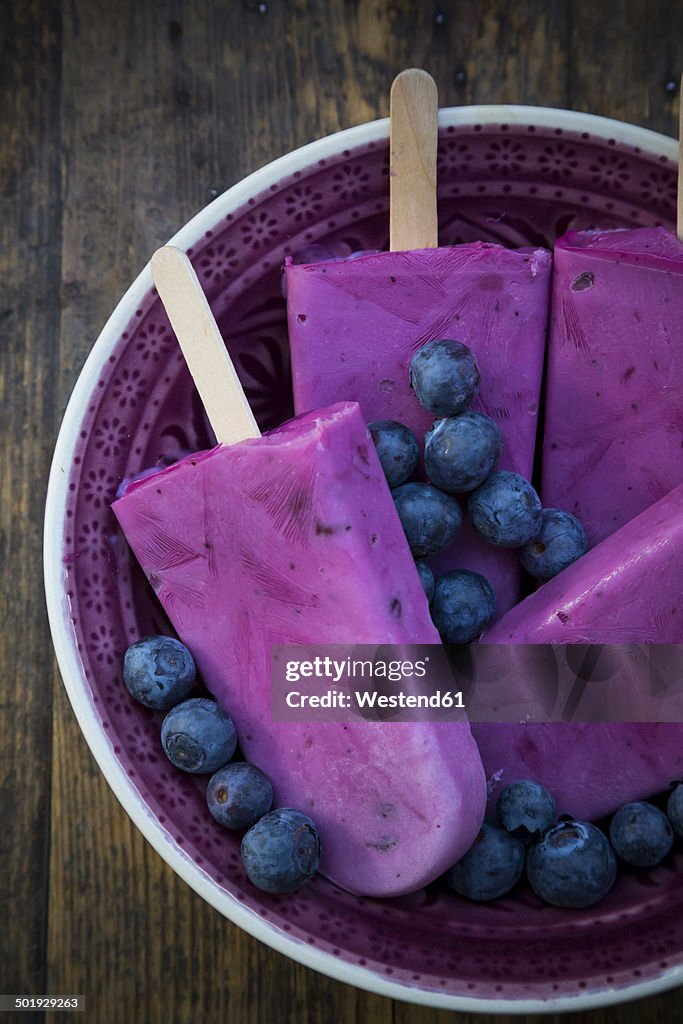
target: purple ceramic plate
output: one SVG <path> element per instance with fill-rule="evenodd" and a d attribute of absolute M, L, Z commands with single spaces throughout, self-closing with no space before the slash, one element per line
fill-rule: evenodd
<path fill-rule="evenodd" d="M 46 509 L 45 572 L 51 628 L 63 678 L 83 732 L 114 791 L 139 828 L 176 871 L 220 912 L 260 939 L 302 963 L 347 982 L 397 998 L 451 1009 L 525 1013 L 580 1009 L 639 997 L 683 983 L 683 855 L 671 866 L 622 877 L 609 897 L 595 908 L 575 913 L 546 906 L 528 892 L 487 905 L 473 905 L 434 886 L 406 898 L 382 901 L 354 897 L 319 877 L 294 896 L 270 897 L 249 886 L 239 860 L 239 840 L 218 826 L 205 809 L 205 781 L 175 771 L 162 755 L 159 739 L 160 717 L 130 700 L 120 677 L 125 646 L 145 634 L 170 630 L 109 509 L 121 481 L 145 468 L 212 445 L 212 437 L 147 267 L 122 299 L 96 343 L 73 392 L 55 451 Z M 288 351 L 281 271 L 284 258 L 320 244 L 338 254 L 388 247 L 388 122 L 378 121 L 323 139 L 266 166 L 218 198 L 181 230 L 172 242 L 190 253 L 262 428 L 272 427 L 292 413 Z M 518 245 L 548 246 L 569 228 L 675 224 L 677 143 L 649 131 L 588 115 L 528 107 L 473 107 L 440 113 L 439 184 L 440 238 L 442 245 L 480 239 Z"/>

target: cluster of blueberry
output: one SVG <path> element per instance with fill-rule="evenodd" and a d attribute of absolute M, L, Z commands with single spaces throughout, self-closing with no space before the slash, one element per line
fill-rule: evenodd
<path fill-rule="evenodd" d="M 233 761 L 237 746 L 237 734 L 231 718 L 214 700 L 202 697 L 189 697 L 195 683 L 196 669 L 192 654 L 179 640 L 166 636 L 148 636 L 130 646 L 124 655 L 123 678 L 130 695 L 147 708 L 166 711 L 161 728 L 161 743 L 166 756 L 178 768 L 189 773 L 210 775 L 206 797 L 209 811 L 218 823 L 231 830 L 247 830 L 242 839 L 241 854 L 246 873 L 254 885 L 270 894 L 294 892 L 316 872 L 320 858 L 320 838 L 313 821 L 301 811 L 291 808 L 272 809 L 273 791 L 270 781 L 259 768 L 243 761 Z"/>
<path fill-rule="evenodd" d="M 496 546 L 518 549 L 522 567 L 536 579 L 547 581 L 586 552 L 589 546 L 582 525 L 572 514 L 558 509 L 544 509 L 534 487 L 521 475 L 508 471 L 493 471 L 502 451 L 502 433 L 493 419 L 469 407 L 479 392 L 480 374 L 474 355 L 466 345 L 450 339 L 437 339 L 420 348 L 410 363 L 410 383 L 421 405 L 439 417 L 425 437 L 424 466 L 429 483 L 411 481 L 420 460 L 420 443 L 407 426 L 394 420 L 375 421 L 368 426 L 395 501 L 396 506 L 430 603 L 434 621 L 445 642 L 466 643 L 477 638 L 495 616 L 496 600 L 492 585 L 481 574 L 465 570 L 446 572 L 435 582 L 430 566 L 423 559 L 450 546 L 463 524 L 460 504 L 454 495 L 467 494 L 467 515 L 480 535 Z"/>
<path fill-rule="evenodd" d="M 591 823 L 564 818 L 557 822 L 554 798 L 541 786 L 532 781 L 518 781 L 501 791 L 497 804 L 498 821 L 485 821 L 473 847 L 445 875 L 446 884 L 457 893 L 476 901 L 492 900 L 507 895 L 525 873 L 532 890 L 547 903 L 564 908 L 583 908 L 595 904 L 607 895 L 616 881 L 619 859 L 629 866 L 647 868 L 656 866 L 671 852 L 674 842 L 674 833 L 683 838 L 683 784 L 678 784 L 670 793 L 665 813 L 652 803 L 634 802 L 623 805 L 611 819 L 607 832 Z"/>

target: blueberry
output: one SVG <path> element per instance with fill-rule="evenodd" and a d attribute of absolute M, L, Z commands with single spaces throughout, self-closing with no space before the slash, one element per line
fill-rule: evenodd
<path fill-rule="evenodd" d="M 615 855 L 604 833 L 590 823 L 579 821 L 562 821 L 545 833 L 540 841 L 531 845 L 528 849 L 526 867 L 528 880 L 535 893 L 545 901 L 558 907 L 579 908 L 591 906 L 606 896 L 613 886 L 617 875 L 617 863 Z"/>
<path fill-rule="evenodd" d="M 419 462 L 420 450 L 418 440 L 408 427 L 396 420 L 379 420 L 367 425 L 376 448 L 380 463 L 390 487 L 394 488 L 404 483 L 414 472 Z"/>
<path fill-rule="evenodd" d="M 468 498 L 468 515 L 475 528 L 484 538 L 494 545 L 513 548 L 522 546 L 538 533 L 541 523 L 541 502 L 532 485 L 520 475 L 509 471 L 499 471 L 491 474 Z"/>
<path fill-rule="evenodd" d="M 433 554 L 447 547 L 452 543 L 460 529 L 462 518 L 460 507 L 456 499 L 425 483 L 412 482 L 404 484 L 393 491 L 394 502 L 412 553 L 416 559 Z"/>
<path fill-rule="evenodd" d="M 463 411 L 473 400 L 479 391 L 480 377 L 478 366 L 473 354 L 467 346 L 457 341 L 448 339 L 439 339 L 428 342 L 416 352 L 410 363 L 410 382 L 421 405 L 438 416 L 453 416 Z"/>
<path fill-rule="evenodd" d="M 161 735 L 163 749 L 169 759 L 176 767 L 193 774 L 212 773 L 228 762 L 235 752 L 237 742 L 236 731 L 230 716 L 214 701 L 204 698 L 193 698 L 176 705 L 166 716 L 162 724 Z"/>
<path fill-rule="evenodd" d="M 207 804 L 210 812 L 216 821 L 227 828 L 236 830 L 250 827 L 268 812 L 272 806 L 273 794 L 272 786 L 266 775 L 256 766 L 243 762 L 237 762 L 221 767 L 210 779 L 207 789 Z"/>
<path fill-rule="evenodd" d="M 489 417 L 479 412 L 468 410 L 456 416 L 438 420 L 425 437 L 425 468 L 429 479 L 437 487 L 449 493 L 458 493 L 472 490 L 480 485 L 492 471 L 500 455 L 502 447 L 502 436 L 498 425 Z"/>
<path fill-rule="evenodd" d="M 667 813 L 675 833 L 679 836 L 683 837 L 683 784 L 679 783 L 673 790 L 668 798 L 667 807 Z"/>
<path fill-rule="evenodd" d="M 186 698 L 190 693 L 196 677 L 195 663 L 189 650 L 177 639 L 167 636 L 148 636 L 131 645 L 125 652 L 123 670 L 124 683 L 132 697 L 145 706 L 157 710 L 167 710 Z"/>
<path fill-rule="evenodd" d="M 674 841 L 673 829 L 667 816 L 654 805 L 646 802 L 632 802 L 624 805 L 618 810 L 612 819 L 609 830 L 610 840 L 614 849 L 621 859 L 630 865 L 643 868 L 656 866 L 665 858 L 672 848 Z"/>
<path fill-rule="evenodd" d="M 496 899 L 508 893 L 520 879 L 524 868 L 525 848 L 522 842 L 494 823 L 485 821 L 474 843 L 460 861 L 447 871 L 444 877 L 446 884 L 457 893 L 473 900 L 483 901 Z"/>
<path fill-rule="evenodd" d="M 588 549 L 588 541 L 583 527 L 577 518 L 570 513 L 557 509 L 547 508 L 542 510 L 540 529 L 520 550 L 520 560 L 523 568 L 535 578 L 544 581 L 549 580 L 586 553 Z"/>
<path fill-rule="evenodd" d="M 435 585 L 433 572 L 427 562 L 422 560 L 417 560 L 416 565 L 420 579 L 429 603 L 433 600 Z"/>
<path fill-rule="evenodd" d="M 321 850 L 319 834 L 312 820 L 302 812 L 289 808 L 279 808 L 267 814 L 251 827 L 242 839 L 241 852 L 243 863 L 248 876 L 254 885 L 263 891 L 279 894 L 294 892 L 314 874 L 319 865 Z"/>
<path fill-rule="evenodd" d="M 534 781 L 522 780 L 510 784 L 501 791 L 497 803 L 497 813 L 503 827 L 523 840 L 541 836 L 552 826 L 556 818 L 556 806 L 552 795 L 542 786 Z"/>
<path fill-rule="evenodd" d="M 449 571 L 440 576 L 436 582 L 434 595 L 431 606 L 432 618 L 445 643 L 467 643 L 479 636 L 486 626 L 492 622 L 496 608 L 496 598 L 491 584 L 480 574 L 468 570 Z"/>

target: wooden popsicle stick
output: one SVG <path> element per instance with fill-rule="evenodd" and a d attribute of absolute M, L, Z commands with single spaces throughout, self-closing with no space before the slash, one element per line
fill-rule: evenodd
<path fill-rule="evenodd" d="M 390 102 L 390 249 L 394 251 L 438 247 L 438 235 L 436 190 L 438 93 L 435 82 L 429 74 L 422 69 L 412 68 L 400 73 L 393 81 Z"/>
<path fill-rule="evenodd" d="M 683 76 L 682 74 L 679 96 L 679 151 L 678 174 L 677 211 L 677 236 L 679 241 L 683 242 Z"/>
<path fill-rule="evenodd" d="M 187 254 L 172 246 L 164 246 L 155 252 L 151 261 L 153 279 L 194 381 L 219 444 L 230 445 L 247 438 L 259 438 L 260 432 L 203 290 Z"/>

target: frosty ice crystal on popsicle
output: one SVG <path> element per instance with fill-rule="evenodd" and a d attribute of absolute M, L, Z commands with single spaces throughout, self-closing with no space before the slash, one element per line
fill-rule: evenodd
<path fill-rule="evenodd" d="M 359 894 L 389 896 L 413 891 L 437 877 L 468 848 L 480 828 L 485 802 L 485 781 L 479 754 L 467 723 L 298 722 L 274 723 L 271 716 L 271 646 L 282 643 L 439 643 L 422 586 L 358 404 L 342 403 L 304 415 L 260 437 L 206 302 L 186 256 L 168 247 L 155 257 L 155 280 L 187 357 L 187 338 L 211 338 L 219 365 L 190 365 L 219 439 L 226 442 L 131 485 L 113 507 L 123 531 L 176 630 L 192 652 L 205 684 L 234 717 L 242 750 L 272 780 L 276 804 L 301 808 L 316 821 L 323 847 L 321 871 L 338 884 Z"/>

